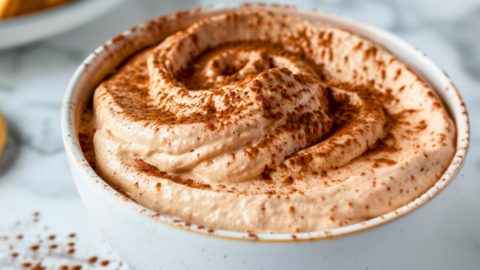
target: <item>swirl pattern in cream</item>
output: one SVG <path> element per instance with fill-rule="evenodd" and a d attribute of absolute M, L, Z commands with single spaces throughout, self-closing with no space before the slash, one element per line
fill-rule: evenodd
<path fill-rule="evenodd" d="M 293 232 L 321 230 L 350 224 L 390 211 L 413 199 L 430 187 L 448 165 L 454 149 L 454 129 L 451 121 L 432 89 L 406 66 L 385 50 L 354 34 L 325 25 L 318 25 L 298 17 L 270 11 L 239 11 L 199 19 L 186 28 L 173 30 L 157 45 L 137 53 L 96 89 L 94 99 L 95 131 L 93 141 L 97 171 L 111 183 L 126 192 L 138 202 L 163 214 L 174 215 L 184 220 L 212 228 L 254 232 Z M 428 118 L 437 120 L 427 124 Z"/>

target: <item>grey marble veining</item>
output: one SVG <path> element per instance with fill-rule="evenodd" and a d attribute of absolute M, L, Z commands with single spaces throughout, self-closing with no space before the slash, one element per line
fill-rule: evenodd
<path fill-rule="evenodd" d="M 8 120 L 9 138 L 5 152 L 0 160 L 0 236 L 8 231 L 11 225 L 40 209 L 44 215 L 44 222 L 52 229 L 62 231 L 66 228 L 76 231 L 82 238 L 79 248 L 92 252 L 104 253 L 111 257 L 115 257 L 85 212 L 76 192 L 68 167 L 61 139 L 59 113 L 65 87 L 77 66 L 92 50 L 104 41 L 132 25 L 153 17 L 179 9 L 217 3 L 212 0 L 164 1 L 145 0 L 141 1 L 127 1 L 112 12 L 75 30 L 32 44 L 0 52 L 0 109 Z M 480 269 L 480 180 L 480 126 L 480 1 L 474 0 L 417 1 L 413 0 L 396 1 L 368 0 L 363 1 L 347 0 L 298 0 L 276 2 L 293 2 L 301 7 L 314 8 L 365 22 L 395 33 L 423 51 L 448 73 L 459 89 L 465 99 L 471 119 L 472 141 L 468 159 L 461 174 L 451 187 L 455 192 L 444 223 L 440 224 L 436 235 L 415 258 L 410 258 L 410 269 Z M 0 251 L 0 264 L 6 260 Z M 0 266 L 9 265 L 8 260 Z"/>

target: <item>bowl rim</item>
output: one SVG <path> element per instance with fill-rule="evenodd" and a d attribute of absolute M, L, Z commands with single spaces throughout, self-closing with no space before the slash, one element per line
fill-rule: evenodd
<path fill-rule="evenodd" d="M 424 205 L 449 185 L 461 169 L 467 154 L 470 140 L 470 130 L 468 113 L 464 102 L 459 92 L 446 73 L 440 69 L 422 52 L 391 33 L 372 26 L 325 12 L 320 12 L 315 9 L 300 9 L 287 5 L 257 3 L 259 4 L 222 5 L 215 5 L 181 11 L 174 14 L 158 17 L 135 26 L 135 31 L 145 28 L 151 23 L 160 18 L 172 16 L 179 13 L 219 11 L 226 8 L 246 7 L 291 10 L 299 14 L 313 16 L 335 26 L 342 25 L 362 32 L 363 36 L 371 40 L 380 39 L 374 42 L 386 48 L 385 44 L 389 43 L 395 45 L 397 50 L 407 53 L 422 65 L 429 70 L 429 77 L 414 68 L 415 72 L 423 77 L 428 81 L 439 81 L 445 88 L 432 87 L 437 94 L 442 94 L 441 100 L 446 105 L 453 104 L 450 113 L 456 127 L 456 149 L 453 157 L 447 169 L 432 187 L 414 200 L 392 211 L 365 221 L 341 227 L 313 232 L 292 233 L 262 233 L 256 234 L 225 230 L 213 230 L 196 225 L 180 221 L 174 217 L 158 214 L 127 197 L 112 187 L 98 175 L 85 159 L 78 140 L 75 127 L 75 105 L 72 101 L 78 90 L 77 85 L 83 77 L 86 67 L 95 61 L 99 55 L 113 52 L 108 46 L 113 44 L 111 39 L 99 47 L 85 59 L 77 69 L 69 82 L 62 104 L 61 119 L 61 127 L 64 144 L 70 163 L 78 167 L 83 175 L 82 180 L 88 179 L 100 193 L 117 205 L 124 207 L 146 220 L 156 221 L 160 224 L 202 235 L 237 240 L 272 242 L 315 241 L 345 236 L 378 227 L 402 217 Z M 121 34 L 128 38 L 133 32 L 128 30 Z M 395 56 L 403 61 L 401 56 L 392 52 Z M 450 104 L 445 103 L 446 98 L 450 100 Z"/>

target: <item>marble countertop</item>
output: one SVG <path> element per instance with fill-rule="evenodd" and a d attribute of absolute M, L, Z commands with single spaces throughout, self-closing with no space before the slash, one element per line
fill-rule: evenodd
<path fill-rule="evenodd" d="M 62 98 L 68 81 L 76 68 L 87 54 L 104 41 L 132 25 L 149 18 L 176 10 L 216 2 L 212 1 L 164 1 L 145 0 L 141 1 L 126 1 L 113 11 L 96 20 L 69 32 L 26 46 L 0 51 L 0 109 L 8 120 L 9 136 L 6 151 L 0 159 L 0 269 L 20 269 L 22 263 L 43 259 L 46 265 L 86 265 L 88 269 L 128 269 L 109 247 L 93 222 L 86 213 L 77 193 L 68 166 L 61 138 L 59 117 Z M 368 23 L 395 33 L 423 51 L 448 73 L 459 89 L 467 103 L 472 125 L 472 142 L 466 163 L 458 178 L 450 187 L 459 195 L 452 199 L 445 222 L 440 224 L 435 236 L 415 258 L 408 258 L 410 269 L 480 269 L 480 152 L 480 126 L 480 1 L 474 0 L 417 1 L 413 0 L 395 1 L 367 0 L 363 1 L 345 0 L 327 0 L 320 4 L 313 0 L 298 0 L 293 2 L 302 7 L 313 7 Z M 35 247 L 35 243 L 40 243 L 39 251 Z M 51 241 L 50 248 L 44 246 Z"/>

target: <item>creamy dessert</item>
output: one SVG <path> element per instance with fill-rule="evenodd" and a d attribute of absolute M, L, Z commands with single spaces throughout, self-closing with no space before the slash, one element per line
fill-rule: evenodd
<path fill-rule="evenodd" d="M 334 228 L 364 221 L 391 211 L 413 200 L 430 188 L 446 169 L 455 150 L 455 126 L 431 86 L 385 49 L 351 32 L 279 12 L 259 11 L 239 8 L 235 11 L 194 20 L 185 25 L 180 15 L 178 26 L 166 27 L 165 38 L 155 45 L 135 53 L 96 88 L 91 105 L 85 111 L 79 136 L 85 155 L 97 172 L 109 183 L 141 204 L 159 213 L 209 228 L 258 233 L 285 233 L 308 232 Z"/>
<path fill-rule="evenodd" d="M 0 21 L 3 20 L 25 15 L 41 11 L 62 5 L 66 3 L 71 2 L 71 0 L 30 0 L 26 1 L 22 0 L 0 0 Z"/>
<path fill-rule="evenodd" d="M 7 140 L 7 125 L 5 120 L 3 117 L 2 113 L 0 111 L 0 158 L 2 157 L 3 151 L 5 147 Z"/>

